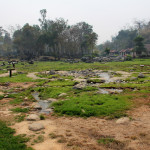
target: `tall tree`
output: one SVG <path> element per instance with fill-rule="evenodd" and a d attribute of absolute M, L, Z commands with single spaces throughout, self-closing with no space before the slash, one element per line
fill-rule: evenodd
<path fill-rule="evenodd" d="M 135 50 L 138 56 L 140 57 L 142 53 L 142 52 L 146 52 L 146 50 L 143 43 L 144 39 L 142 36 L 137 36 L 134 41 L 135 41 Z"/>

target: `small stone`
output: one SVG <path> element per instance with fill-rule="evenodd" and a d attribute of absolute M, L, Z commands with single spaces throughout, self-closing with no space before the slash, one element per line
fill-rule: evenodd
<path fill-rule="evenodd" d="M 129 122 L 131 120 L 127 117 L 124 117 L 119 119 L 115 122 L 118 124 L 124 124 Z"/>
<path fill-rule="evenodd" d="M 43 108 L 38 104 L 36 104 L 33 108 L 37 110 L 41 110 Z"/>
<path fill-rule="evenodd" d="M 26 119 L 28 121 L 36 121 L 40 120 L 39 116 L 35 114 L 33 114 L 29 115 Z"/>
<path fill-rule="evenodd" d="M 59 96 L 60 97 L 68 95 L 65 93 L 61 93 Z"/>
<path fill-rule="evenodd" d="M 33 123 L 29 125 L 28 129 L 32 131 L 39 131 L 45 128 L 41 123 Z"/>
<path fill-rule="evenodd" d="M 141 73 L 138 75 L 138 78 L 145 78 L 145 75 Z"/>
<path fill-rule="evenodd" d="M 20 106 L 28 106 L 30 105 L 26 102 L 24 102 L 20 104 L 22 105 Z"/>
<path fill-rule="evenodd" d="M 48 98 L 47 101 L 50 102 L 54 102 L 58 100 L 56 99 L 52 98 Z"/>
<path fill-rule="evenodd" d="M 130 80 L 132 81 L 137 80 L 137 77 L 131 77 Z"/>

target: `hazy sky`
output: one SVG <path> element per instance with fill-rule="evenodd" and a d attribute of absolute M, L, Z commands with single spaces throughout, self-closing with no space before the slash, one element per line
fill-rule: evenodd
<path fill-rule="evenodd" d="M 47 19 L 53 19 L 63 17 L 66 21 L 68 18 L 68 23 L 71 25 L 79 22 L 84 21 L 92 25 L 94 30 L 99 36 L 98 44 L 99 44 L 107 40 L 110 40 L 112 35 L 116 35 L 118 31 L 128 24 L 132 24 L 135 19 L 140 20 L 150 20 L 150 0 L 0 0 L 0 26 L 2 26 L 6 29 L 9 25 L 13 25 L 20 24 L 22 27 L 25 23 L 34 24 L 39 24 L 38 19 L 40 16 L 39 10 L 43 9 L 47 9 Z"/>

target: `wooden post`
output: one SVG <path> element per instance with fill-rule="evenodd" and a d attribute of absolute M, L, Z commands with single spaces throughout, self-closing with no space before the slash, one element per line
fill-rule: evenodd
<path fill-rule="evenodd" d="M 140 65 L 141 69 L 141 72 L 143 72 L 144 65 Z"/>
<path fill-rule="evenodd" d="M 9 77 L 12 77 L 12 70 L 16 70 L 14 69 L 8 69 L 9 73 Z"/>

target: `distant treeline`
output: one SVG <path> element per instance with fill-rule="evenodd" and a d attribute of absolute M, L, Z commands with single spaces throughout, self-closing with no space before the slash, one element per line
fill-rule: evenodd
<path fill-rule="evenodd" d="M 14 56 L 14 57 L 22 59 L 29 60 L 36 58 L 40 56 L 51 56 L 56 59 L 58 60 L 61 58 L 80 58 L 85 55 L 92 55 L 94 47 L 95 47 L 98 35 L 93 31 L 93 27 L 87 23 L 85 22 L 81 22 L 71 26 L 62 18 L 53 20 L 46 19 L 46 13 L 47 13 L 46 9 L 40 10 L 41 16 L 40 20 L 39 18 L 40 25 L 32 25 L 26 24 L 21 28 L 17 29 L 14 31 L 12 37 L 9 32 L 0 27 L 0 56 L 10 57 Z"/>
<path fill-rule="evenodd" d="M 121 51 L 119 50 L 130 48 L 134 48 L 136 43 L 135 42 L 136 37 L 139 36 L 143 37 L 144 39 L 143 43 L 146 44 L 150 44 L 150 21 L 147 22 L 143 21 L 135 21 L 135 22 L 134 26 L 129 27 L 125 29 L 120 30 L 116 36 L 113 36 L 111 41 L 107 41 L 104 43 L 100 45 L 98 45 L 98 49 L 102 51 L 103 51 L 107 48 L 109 48 L 111 50 L 116 50 Z"/>

